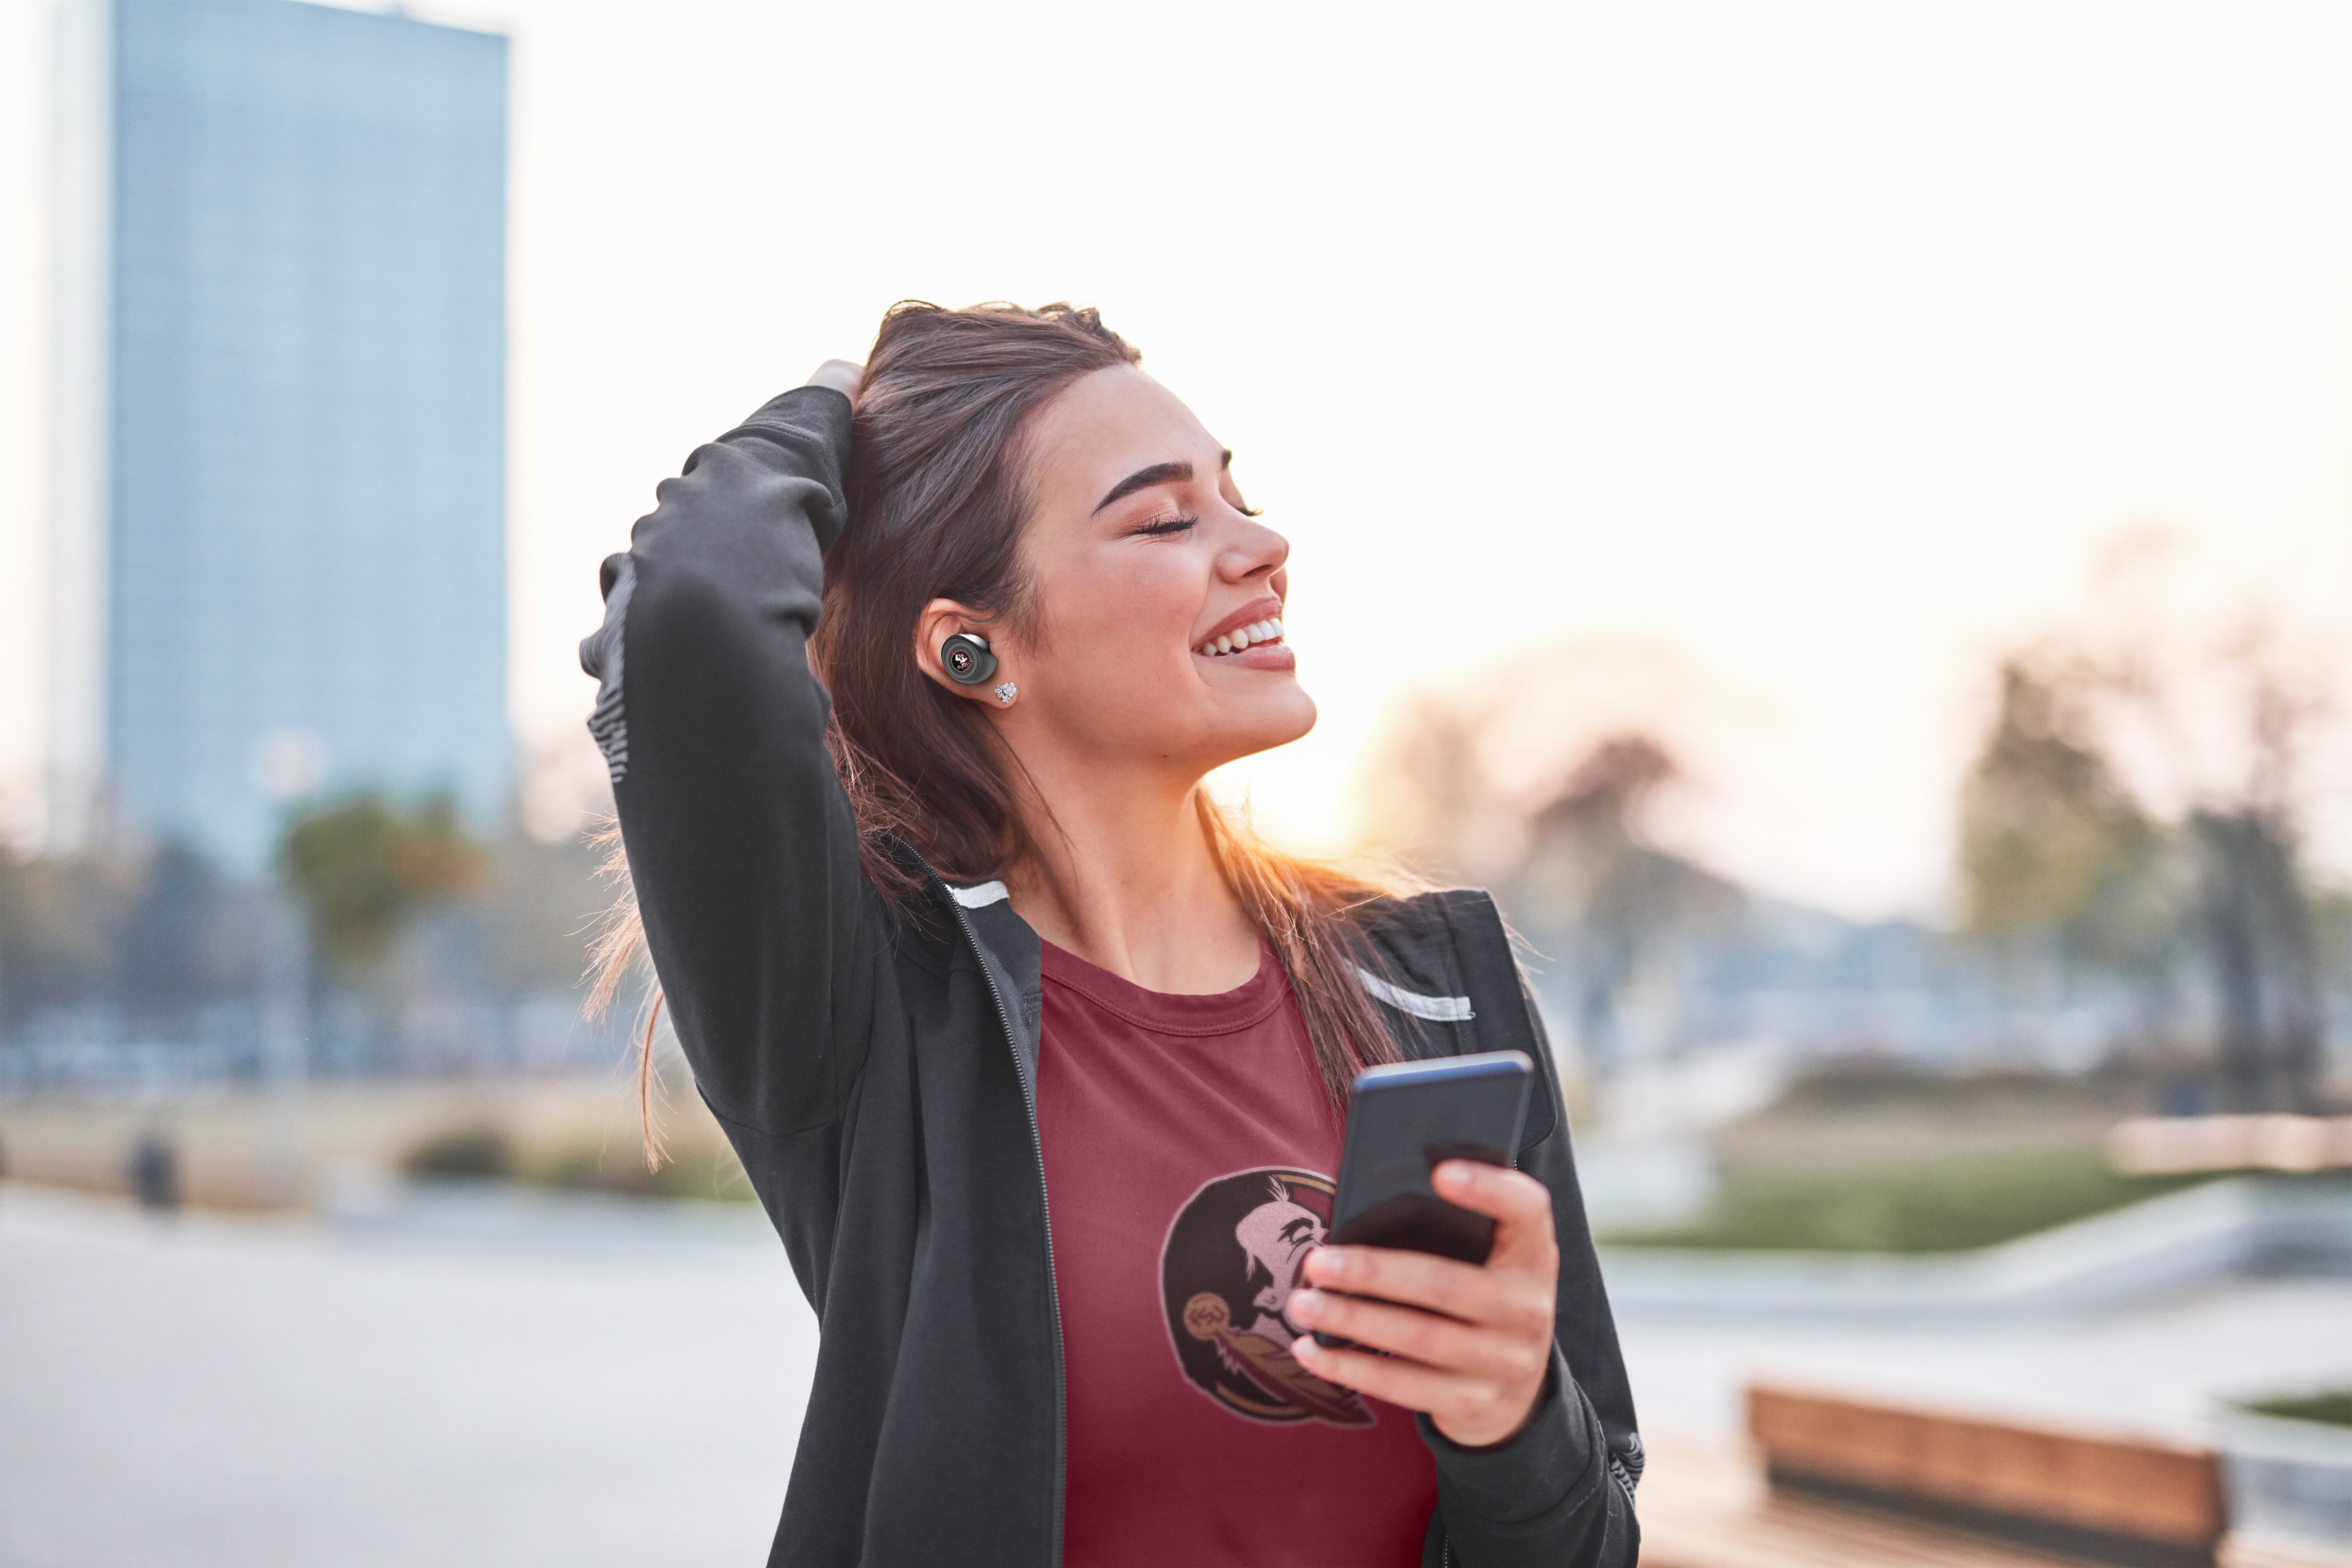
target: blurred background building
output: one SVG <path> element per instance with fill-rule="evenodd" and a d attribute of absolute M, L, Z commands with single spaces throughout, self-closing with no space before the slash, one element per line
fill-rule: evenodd
<path fill-rule="evenodd" d="M 266 867 L 292 804 L 355 787 L 448 795 L 477 829 L 502 824 L 514 772 L 507 700 L 506 465 L 507 44 L 497 35 L 281 0 L 84 0 L 61 14 L 58 517 L 54 550 L 51 837 L 85 846 L 110 827 L 184 845 L 243 875 Z"/>
<path fill-rule="evenodd" d="M 55 357 L 46 819 L 39 854 L 0 853 L 0 1086 L 147 1091 L 323 1072 L 366 1075 L 561 1066 L 612 1042 L 581 1025 L 574 995 L 595 891 L 575 812 L 548 843 L 518 833 L 518 754 L 509 712 L 508 458 L 509 43 L 500 34 L 289 0 L 70 0 L 56 13 Z"/>

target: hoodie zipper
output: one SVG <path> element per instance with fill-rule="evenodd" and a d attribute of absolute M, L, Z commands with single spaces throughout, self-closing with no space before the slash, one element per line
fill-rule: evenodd
<path fill-rule="evenodd" d="M 1021 1088 L 1037 1163 L 1037 1192 L 1045 1243 L 1045 1259 L 1054 1355 L 1055 1408 L 1051 1563 L 1057 1568 L 1061 1562 L 1066 1442 L 1066 1413 L 1063 1329 L 1052 1240 L 1050 1214 L 1034 1089 L 1029 1073 L 1024 1068 L 1006 1000 L 984 961 L 980 969 L 994 1003 Z M 968 912 L 936 872 L 932 881 L 947 897 L 965 940 L 980 957 L 982 949 Z"/>

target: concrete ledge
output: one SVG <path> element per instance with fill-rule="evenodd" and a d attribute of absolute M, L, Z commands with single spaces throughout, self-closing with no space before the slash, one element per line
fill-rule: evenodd
<path fill-rule="evenodd" d="M 1603 1247 L 1600 1256 L 1612 1305 L 1621 1314 L 1734 1314 L 1747 1318 L 1802 1317 L 1981 1318 L 1989 1313 L 2030 1313 L 2103 1308 L 2170 1292 L 2212 1279 L 2280 1267 L 2352 1268 L 2352 1179 L 2243 1177 L 2216 1181 L 1992 1247 L 1950 1255 L 1845 1254 Z"/>

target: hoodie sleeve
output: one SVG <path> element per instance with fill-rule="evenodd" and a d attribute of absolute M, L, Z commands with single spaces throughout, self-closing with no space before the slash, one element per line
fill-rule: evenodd
<path fill-rule="evenodd" d="M 656 509 L 635 524 L 630 550 L 604 563 L 604 624 L 581 646 L 583 667 L 600 682 L 590 727 L 606 760 L 647 942 L 675 1031 L 710 1108 L 737 1126 L 776 1138 L 836 1120 L 861 1065 L 868 1023 L 861 1015 L 885 930 L 877 897 L 860 869 L 859 833 L 825 742 L 831 703 L 809 668 L 805 646 L 822 602 L 823 554 L 847 521 L 842 482 L 850 447 L 851 404 L 838 390 L 803 386 L 771 401 L 737 428 L 693 452 L 680 475 L 658 486 Z"/>

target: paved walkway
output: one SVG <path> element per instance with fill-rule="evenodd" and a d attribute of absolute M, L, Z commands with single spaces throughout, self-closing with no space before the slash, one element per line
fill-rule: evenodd
<path fill-rule="evenodd" d="M 814 1361 L 814 1323 L 756 1208 L 676 1225 L 625 1208 L 565 1207 L 565 1224 L 518 1227 L 511 1214 L 444 1214 L 338 1227 L 196 1217 L 158 1226 L 113 1205 L 44 1194 L 0 1186 L 0 1561 L 16 1568 L 493 1568 L 535 1564 L 739 1568 L 765 1559 Z"/>
<path fill-rule="evenodd" d="M 814 1355 L 814 1322 L 757 1208 L 457 1193 L 358 1209 L 333 1225 L 197 1216 L 157 1225 L 116 1204 L 0 1185 L 0 1561 L 15 1568 L 523 1568 L 740 1567 L 762 1560 L 782 1491 Z M 1647 1512 L 1669 1506 L 1676 1437 L 1719 1454 L 1740 1427 L 1739 1391 L 1751 1374 L 2007 1415 L 2198 1436 L 2213 1397 L 2326 1377 L 2352 1378 L 2352 1279 L 2243 1281 L 2126 1313 L 1972 1327 L 1626 1321 L 1622 1332 L 1645 1425 L 1662 1438 Z"/>

